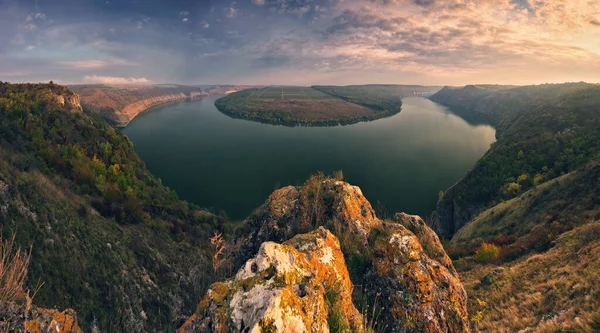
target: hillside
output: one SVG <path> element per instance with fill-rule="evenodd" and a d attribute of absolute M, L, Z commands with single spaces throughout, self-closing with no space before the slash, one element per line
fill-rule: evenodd
<path fill-rule="evenodd" d="M 74 94 L 64 87 L 51 84 L 0 84 L 0 222 L 4 239 L 16 232 L 16 245 L 24 249 L 32 245 L 32 254 L 27 283 L 32 290 L 39 282 L 44 283 L 35 298 L 35 305 L 46 308 L 73 308 L 77 312 L 80 325 L 88 331 L 94 325 L 104 332 L 168 331 L 178 327 L 183 316 L 191 311 L 210 283 L 220 276 L 213 274 L 210 262 L 211 250 L 208 238 L 226 224 L 211 213 L 178 199 L 176 194 L 148 172 L 144 164 L 135 153 L 130 141 L 93 113 L 81 109 Z"/>
<path fill-rule="evenodd" d="M 497 89 L 493 90 L 472 86 L 461 89 L 444 89 L 431 98 L 467 115 L 484 116 L 497 128 L 498 140 L 480 162 L 440 198 L 433 222 L 437 232 L 452 239 L 443 244 L 453 261 L 469 295 L 469 308 L 475 316 L 477 329 L 484 332 L 506 331 L 549 332 L 594 332 L 600 329 L 600 315 L 598 311 L 600 291 L 595 283 L 600 273 L 598 262 L 600 203 L 600 161 L 598 155 L 600 132 L 600 86 L 576 83 L 570 84 Z"/>
<path fill-rule="evenodd" d="M 115 124 L 119 126 L 125 126 L 136 116 L 140 113 L 154 106 L 196 98 L 207 95 L 207 93 L 196 87 L 177 85 L 132 85 L 128 86 L 86 85 L 74 85 L 68 87 L 80 96 L 82 105 L 89 110 L 96 112 Z"/>
<path fill-rule="evenodd" d="M 600 161 L 595 160 L 570 173 L 537 186 L 511 200 L 506 201 L 482 212 L 461 229 L 445 247 L 454 260 L 458 271 L 470 297 L 469 305 L 473 312 L 484 311 L 478 327 L 481 331 L 496 331 L 499 326 L 508 331 L 557 332 L 571 331 L 582 332 L 594 332 L 600 329 L 600 290 L 595 282 L 600 276 L 599 256 L 600 246 Z M 483 252 L 483 242 L 490 245 L 495 251 Z M 488 303 L 484 308 L 478 303 L 478 299 Z"/>
<path fill-rule="evenodd" d="M 581 83 L 519 87 L 487 86 L 469 86 L 462 88 L 444 88 L 430 99 L 447 106 L 463 117 L 485 119 L 497 129 L 497 140 L 490 149 L 463 178 L 446 191 L 438 203 L 434 218 L 434 229 L 443 237 L 450 238 L 463 226 L 483 210 L 515 197 L 535 186 L 570 172 L 592 160 L 600 150 L 600 85 Z"/>
<path fill-rule="evenodd" d="M 465 269 L 458 269 L 470 297 L 469 308 L 474 312 L 483 310 L 478 327 L 482 332 L 498 332 L 500 327 L 505 332 L 598 332 L 600 328 L 600 289 L 597 282 L 600 277 L 600 269 L 598 265 L 600 258 L 600 222 L 596 220 L 579 226 L 568 232 L 561 234 L 556 240 L 553 247 L 546 252 L 529 256 L 516 261 L 500 265 L 496 263 L 477 264 Z M 485 308 L 478 304 L 477 299 L 487 302 Z"/>

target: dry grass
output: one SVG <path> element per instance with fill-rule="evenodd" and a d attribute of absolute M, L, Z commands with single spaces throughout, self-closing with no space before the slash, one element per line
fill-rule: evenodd
<path fill-rule="evenodd" d="M 211 240 L 210 241 L 213 246 L 215 250 L 215 252 L 212 259 L 213 268 L 216 273 L 220 266 L 222 266 L 226 259 L 221 257 L 223 254 L 226 248 L 225 242 L 223 238 L 221 233 L 215 233 L 213 237 L 209 239 Z"/>
<path fill-rule="evenodd" d="M 490 283 L 484 284 L 480 283 L 484 276 L 497 267 L 493 265 L 472 265 L 459 273 L 469 296 L 469 308 L 474 316 L 478 299 L 485 301 L 488 306 L 476 328 L 483 332 L 596 332 L 600 327 L 600 287 L 597 282 L 600 278 L 600 221 L 589 223 L 563 234 L 558 238 L 556 246 L 544 253 L 532 255 L 526 258 L 504 265 L 505 271 Z"/>
<path fill-rule="evenodd" d="M 28 252 L 23 252 L 15 246 L 15 237 L 14 233 L 9 239 L 3 239 L 0 233 L 0 302 L 12 302 L 29 296 L 24 287 L 25 280 L 27 276 L 28 268 L 31 255 L 31 247 Z"/>

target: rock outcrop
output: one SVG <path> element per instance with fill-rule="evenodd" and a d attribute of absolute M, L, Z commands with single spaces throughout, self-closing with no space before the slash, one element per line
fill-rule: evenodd
<path fill-rule="evenodd" d="M 362 331 L 363 317 L 352 304 L 352 286 L 338 239 L 326 229 L 321 227 L 311 233 L 299 235 L 282 244 L 271 242 L 264 242 L 255 257 L 247 261 L 234 278 L 224 282 L 219 282 L 212 285 L 193 316 L 179 329 L 179 333 L 196 332 L 287 332 L 291 333 L 310 332 L 329 332 L 332 323 L 358 332 Z"/>
<path fill-rule="evenodd" d="M 367 238 L 372 228 L 381 225 L 382 221 L 376 216 L 371 204 L 367 201 L 359 187 L 351 185 L 345 182 L 332 179 L 322 179 L 313 181 L 300 188 L 289 186 L 274 191 L 263 206 L 259 208 L 258 213 L 244 222 L 253 230 L 246 245 L 251 248 L 250 252 L 255 252 L 264 241 L 283 241 L 292 237 L 299 232 L 305 232 L 321 224 L 334 228 L 342 229 L 350 232 L 358 237 L 363 244 L 367 245 Z M 321 222 L 335 222 L 330 225 Z"/>
<path fill-rule="evenodd" d="M 470 330 L 467 309 L 467 297 L 450 259 L 446 254 L 437 236 L 420 217 L 399 213 L 389 222 L 378 218 L 359 188 L 344 182 L 320 177 L 314 177 L 301 187 L 288 186 L 274 192 L 262 207 L 245 222 L 251 235 L 246 239 L 237 253 L 238 265 L 243 266 L 234 279 L 214 284 L 194 315 L 179 332 L 201 332 L 229 327 L 235 332 L 249 326 L 251 332 L 267 332 L 266 327 L 260 328 L 261 316 L 245 317 L 241 326 L 241 313 L 265 313 L 262 309 L 268 308 L 263 299 L 279 299 L 284 290 L 310 289 L 311 293 L 293 293 L 293 302 L 298 308 L 290 313 L 314 314 L 312 318 L 323 318 L 332 312 L 331 305 L 318 300 L 316 285 L 323 285 L 325 295 L 333 280 L 321 278 L 325 270 L 318 260 L 306 260 L 307 257 L 320 258 L 313 244 L 321 242 L 331 244 L 338 280 L 345 281 L 349 270 L 354 289 L 344 282 L 341 294 L 353 293 L 354 302 L 367 300 L 371 311 L 363 322 L 370 322 L 377 329 L 389 332 L 466 332 Z M 256 276 L 266 288 L 259 293 L 240 292 L 240 287 Z M 349 319 L 348 326 L 361 321 L 345 295 L 342 301 L 345 317 Z M 275 271 L 285 271 L 284 278 L 276 278 L 277 274 L 264 272 L 273 271 L 264 262 L 276 262 Z M 321 328 L 320 324 L 302 319 L 302 331 L 315 331 L 306 324 Z M 283 332 L 286 324 L 278 322 L 276 331 Z M 237 311 L 240 303 L 234 300 L 244 299 L 243 310 Z M 292 268 L 278 268 L 292 263 Z M 318 332 L 327 332 L 330 328 L 323 328 Z M 279 300 L 269 304 L 282 304 Z M 307 276 L 306 271 L 315 273 Z M 358 330 L 367 328 L 359 325 Z"/>
<path fill-rule="evenodd" d="M 44 100 L 48 103 L 49 107 L 63 110 L 74 113 L 82 112 L 82 107 L 80 103 L 80 99 L 79 95 L 69 90 L 64 86 L 53 84 L 47 84 L 43 85 L 40 85 L 39 90 L 40 90 L 39 97 Z"/>
<path fill-rule="evenodd" d="M 458 276 L 450 258 L 445 251 L 442 244 L 437 235 L 431 228 L 427 226 L 424 220 L 419 215 L 411 215 L 404 213 L 395 213 L 393 219 L 393 221 L 401 224 L 413 233 L 417 238 L 426 254 L 432 259 L 436 260 L 450 271 L 453 275 Z"/>
<path fill-rule="evenodd" d="M 457 276 L 453 274 L 454 268 L 450 265 L 452 272 L 443 264 L 429 257 L 416 236 L 404 226 L 394 223 L 385 223 L 383 227 L 385 234 L 376 240 L 371 259 L 375 269 L 368 274 L 371 285 L 371 295 L 375 292 L 382 297 L 382 303 L 385 307 L 381 314 L 382 320 L 391 332 L 469 332 L 468 314 L 466 309 L 467 295 Z"/>
<path fill-rule="evenodd" d="M 59 105 L 63 107 L 67 110 L 71 112 L 80 112 L 82 111 L 82 107 L 80 103 L 80 98 L 77 94 L 71 93 L 70 94 L 60 95 L 55 95 L 54 97 L 56 101 Z"/>
<path fill-rule="evenodd" d="M 63 311 L 52 309 L 45 309 L 32 306 L 28 309 L 15 303 L 0 303 L 0 332 L 47 333 L 80 333 L 82 332 L 77 323 L 77 317 L 75 311 L 71 309 Z"/>

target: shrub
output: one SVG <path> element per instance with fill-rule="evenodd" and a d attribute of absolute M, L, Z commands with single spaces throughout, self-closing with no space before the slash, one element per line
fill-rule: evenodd
<path fill-rule="evenodd" d="M 485 263 L 497 260 L 500 255 L 500 251 L 499 247 L 493 244 L 489 243 L 483 242 L 475 253 L 474 261 L 481 263 Z"/>
<path fill-rule="evenodd" d="M 0 302 L 13 302 L 26 296 L 27 294 L 24 289 L 24 283 L 27 276 L 29 261 L 30 261 L 31 247 L 27 253 L 20 252 L 22 251 L 15 247 L 15 235 L 5 240 L 0 233 Z"/>

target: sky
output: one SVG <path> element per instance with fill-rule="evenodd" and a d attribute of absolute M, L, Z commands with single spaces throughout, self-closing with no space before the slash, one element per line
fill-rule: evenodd
<path fill-rule="evenodd" d="M 600 0 L 235 0 L 0 0 L 0 80 L 12 82 L 46 82 L 51 80 L 60 83 L 150 84 L 154 83 L 287 85 L 393 83 L 399 84 L 456 85 L 487 83 L 510 84 L 528 84 L 575 81 L 600 82 Z"/>

